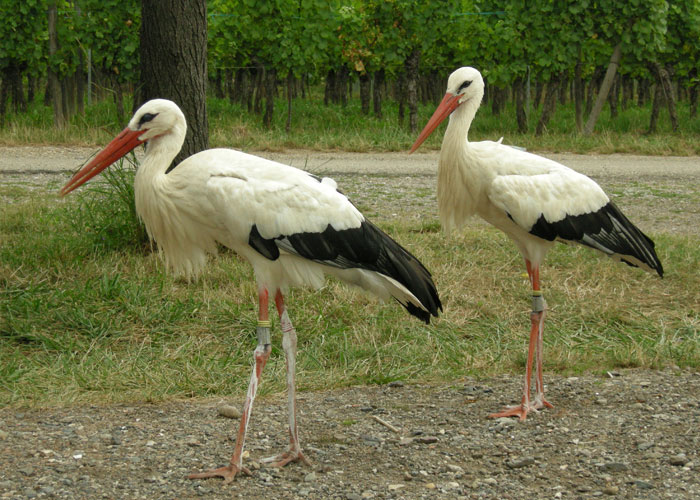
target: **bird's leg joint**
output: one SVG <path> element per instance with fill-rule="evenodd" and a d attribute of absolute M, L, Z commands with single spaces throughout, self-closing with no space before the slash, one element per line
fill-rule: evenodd
<path fill-rule="evenodd" d="M 271 344 L 270 323 L 269 321 L 259 321 L 256 330 L 258 342 L 258 346 L 268 346 Z"/>
<path fill-rule="evenodd" d="M 533 290 L 532 301 L 532 312 L 537 313 L 544 311 L 546 306 L 546 303 L 542 294 L 541 290 Z"/>

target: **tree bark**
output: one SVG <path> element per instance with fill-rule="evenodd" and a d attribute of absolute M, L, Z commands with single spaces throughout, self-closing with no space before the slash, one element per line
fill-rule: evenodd
<path fill-rule="evenodd" d="M 673 132 L 677 131 L 679 127 L 678 118 L 676 111 L 676 102 L 675 95 L 670 77 L 669 71 L 658 63 L 652 61 L 651 66 L 657 78 L 657 86 L 660 86 L 666 102 Z"/>
<path fill-rule="evenodd" d="M 365 71 L 365 73 L 359 73 L 360 91 L 361 111 L 363 115 L 368 115 L 370 108 L 371 81 L 370 77 Z"/>
<path fill-rule="evenodd" d="M 405 114 L 405 104 L 406 90 L 405 75 L 404 73 L 400 73 L 395 84 L 396 88 L 396 100 L 398 103 L 398 123 L 401 128 L 404 124 Z"/>
<path fill-rule="evenodd" d="M 552 75 L 547 85 L 542 111 L 541 115 L 536 127 L 536 136 L 542 135 L 546 129 L 547 125 L 554 113 L 556 108 L 557 99 L 559 92 L 559 87 L 561 75 Z"/>
<path fill-rule="evenodd" d="M 373 109 L 374 115 L 378 118 L 382 118 L 382 91 L 384 86 L 385 78 L 385 72 L 383 68 L 374 73 L 373 78 Z"/>
<path fill-rule="evenodd" d="M 418 71 L 420 59 L 420 52 L 418 49 L 414 49 L 408 57 L 405 62 L 407 81 L 406 87 L 407 91 L 407 101 L 409 112 L 409 129 L 411 133 L 415 133 L 418 128 L 417 118 L 418 110 Z"/>
<path fill-rule="evenodd" d="M 583 130 L 583 107 L 584 87 L 581 75 L 582 69 L 582 63 L 579 57 L 579 60 L 576 65 L 574 73 L 573 90 L 573 95 L 575 110 L 575 118 L 576 128 L 579 133 Z"/>
<path fill-rule="evenodd" d="M 163 98 L 172 100 L 180 106 L 186 118 L 188 126 L 184 145 L 172 164 L 176 165 L 182 160 L 200 151 L 208 148 L 208 126 L 206 102 L 207 70 L 207 9 L 206 0 L 142 0 L 141 42 L 140 47 L 141 66 L 140 93 L 134 103 L 139 105 L 153 98 Z"/>
<path fill-rule="evenodd" d="M 694 82 L 688 90 L 689 96 L 689 115 L 692 120 L 697 116 L 698 100 L 698 92 L 700 85 L 697 80 L 698 71 L 695 67 L 690 74 L 691 77 Z"/>
<path fill-rule="evenodd" d="M 647 132 L 648 134 L 652 134 L 656 132 L 659 114 L 660 114 L 661 101 L 663 98 L 663 92 L 661 83 L 656 83 L 655 88 L 652 104 L 652 107 L 649 126 Z"/>
<path fill-rule="evenodd" d="M 289 133 L 291 128 L 292 110 L 292 91 L 294 80 L 293 73 L 289 70 L 287 77 L 287 92 L 286 90 L 288 108 L 287 106 L 287 119 L 285 127 L 286 132 Z"/>
<path fill-rule="evenodd" d="M 274 99 L 275 97 L 277 80 L 276 75 L 276 70 L 273 68 L 266 68 L 264 85 L 265 89 L 265 111 L 263 117 L 263 125 L 266 129 L 270 129 L 272 125 L 274 113 Z"/>
<path fill-rule="evenodd" d="M 621 44 L 619 42 L 613 50 L 609 64 L 595 103 L 584 128 L 583 133 L 584 135 L 588 135 L 592 134 L 596 122 L 606 100 L 621 60 Z"/>
<path fill-rule="evenodd" d="M 53 69 L 51 64 L 49 64 L 48 73 L 48 78 L 49 82 L 54 121 L 55 126 L 61 128 L 65 126 L 66 121 L 66 117 L 63 110 L 60 82 L 56 73 Z M 57 5 L 55 1 L 49 5 L 48 12 L 49 57 L 51 58 L 58 50 L 57 15 Z"/>
<path fill-rule="evenodd" d="M 517 123 L 519 132 L 523 134 L 528 133 L 528 119 L 526 109 L 526 76 L 522 76 L 517 78 L 514 83 L 516 114 Z"/>
<path fill-rule="evenodd" d="M 617 74 L 613 80 L 613 84 L 610 90 L 608 97 L 608 102 L 610 109 L 611 120 L 617 118 L 618 114 L 618 99 L 620 84 L 619 74 Z"/>

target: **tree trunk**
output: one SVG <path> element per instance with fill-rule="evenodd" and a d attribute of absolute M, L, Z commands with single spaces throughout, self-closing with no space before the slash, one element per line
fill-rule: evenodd
<path fill-rule="evenodd" d="M 576 128 L 579 133 L 583 130 L 583 114 L 582 110 L 583 106 L 584 88 L 582 77 L 581 76 L 582 64 L 580 58 L 575 67 L 573 85 L 574 83 L 573 94 L 575 109 L 575 116 Z"/>
<path fill-rule="evenodd" d="M 609 93 L 611 87 L 621 59 L 621 44 L 618 43 L 614 49 L 603 81 L 595 103 L 584 128 L 583 133 L 584 135 L 588 135 L 592 134 L 594 127 Z"/>
<path fill-rule="evenodd" d="M 208 148 L 208 126 L 206 102 L 207 68 L 207 0 L 142 0 L 141 5 L 142 17 L 140 39 L 141 76 L 140 83 L 140 95 L 134 100 L 140 104 L 154 98 L 165 98 L 176 102 L 183 112 L 188 124 L 186 137 L 182 149 L 173 162 L 174 166 L 184 159 L 200 151 Z"/>
<path fill-rule="evenodd" d="M 2 76 L 2 80 L 0 82 L 0 127 L 4 127 L 5 121 L 6 110 L 8 95 L 9 88 L 8 79 L 5 71 Z"/>
<path fill-rule="evenodd" d="M 661 86 L 669 113 L 672 129 L 675 133 L 678 130 L 679 126 L 676 110 L 676 100 L 669 72 L 667 69 L 656 62 L 652 62 L 651 65 L 657 78 L 657 86 Z"/>
<path fill-rule="evenodd" d="M 55 126 L 61 128 L 65 126 L 66 120 L 62 104 L 60 83 L 58 77 L 51 64 L 49 64 L 48 73 L 48 78 L 49 82 L 54 121 Z M 57 3 L 54 1 L 49 5 L 48 12 L 49 57 L 53 56 L 57 52 L 59 47 L 58 43 L 57 22 Z"/>
<path fill-rule="evenodd" d="M 245 95 L 244 86 L 246 81 L 247 75 L 247 70 L 242 68 L 241 68 L 236 71 L 234 80 L 229 97 L 229 101 L 238 103 L 242 104 L 247 101 L 247 96 Z"/>
<path fill-rule="evenodd" d="M 286 132 L 289 133 L 291 128 L 292 110 L 292 91 L 294 80 L 293 73 L 289 70 L 287 77 L 287 92 L 286 90 L 288 107 L 287 110 L 287 119 L 285 127 Z"/>
<path fill-rule="evenodd" d="M 373 107 L 374 115 L 378 118 L 382 118 L 382 93 L 385 80 L 385 72 L 383 68 L 374 73 L 373 92 Z"/>
<path fill-rule="evenodd" d="M 272 125 L 274 113 L 274 101 L 276 90 L 276 70 L 273 68 L 266 68 L 265 75 L 265 111 L 263 117 L 263 125 L 266 129 L 270 129 Z"/>
<path fill-rule="evenodd" d="M 409 129 L 411 133 L 415 133 L 418 128 L 417 113 L 418 115 L 418 71 L 420 60 L 420 52 L 418 49 L 414 49 L 408 57 L 405 62 L 407 81 L 406 87 L 407 91 L 407 101 L 409 112 Z"/>
<path fill-rule="evenodd" d="M 618 98 L 620 85 L 619 74 L 617 74 L 613 80 L 613 84 L 610 90 L 608 97 L 608 103 L 609 103 L 611 119 L 617 118 L 618 114 Z"/>
<path fill-rule="evenodd" d="M 648 79 L 644 78 L 639 81 L 639 85 L 637 85 L 637 106 L 641 108 L 641 107 L 645 105 L 649 99 L 649 92 L 651 84 Z"/>
<path fill-rule="evenodd" d="M 78 49 L 79 57 L 79 61 L 75 76 L 76 78 L 76 92 L 77 112 L 82 116 L 84 116 L 85 110 L 85 89 L 86 87 L 84 65 L 85 63 L 82 49 Z"/>
<path fill-rule="evenodd" d="M 363 115 L 368 115 L 370 108 L 371 86 L 371 80 L 369 75 L 365 71 L 365 73 L 359 73 L 360 91 L 361 111 Z"/>
<path fill-rule="evenodd" d="M 647 133 L 652 134 L 656 132 L 659 114 L 661 105 L 661 101 L 663 98 L 663 92 L 661 83 L 656 83 L 655 88 L 649 126 Z"/>
<path fill-rule="evenodd" d="M 689 96 L 689 115 L 692 120 L 697 116 L 698 100 L 698 92 L 700 85 L 697 79 L 698 71 L 695 67 L 690 73 L 691 80 L 694 82 L 688 90 Z"/>
<path fill-rule="evenodd" d="M 405 73 L 400 73 L 397 79 L 396 84 L 396 100 L 398 103 L 398 123 L 401 128 L 404 124 L 405 114 L 406 86 L 405 79 Z"/>
<path fill-rule="evenodd" d="M 523 134 L 528 133 L 528 119 L 526 109 L 526 84 L 527 76 L 517 77 L 514 83 L 516 116 L 519 132 Z"/>
<path fill-rule="evenodd" d="M 546 129 L 548 123 L 555 112 L 561 75 L 552 75 L 549 82 L 548 82 L 541 115 L 536 127 L 536 136 L 541 136 Z"/>

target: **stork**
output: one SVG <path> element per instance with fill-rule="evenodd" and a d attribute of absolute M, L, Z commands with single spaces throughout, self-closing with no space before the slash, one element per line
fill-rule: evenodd
<path fill-rule="evenodd" d="M 524 258 L 532 289 L 531 329 L 524 386 L 520 404 L 489 416 L 496 418 L 514 416 L 524 420 L 530 411 L 553 406 L 545 399 L 542 375 L 543 347 L 543 329 L 546 306 L 540 286 L 540 267 L 547 252 L 556 241 L 579 244 L 601 251 L 614 259 L 663 276 L 663 269 L 655 251 L 653 241 L 633 225 L 592 179 L 552 160 L 491 141 L 469 142 L 468 131 L 484 95 L 484 82 L 478 70 L 463 66 L 449 76 L 446 94 L 409 151 L 414 152 L 445 118 L 449 117 L 439 158 L 437 197 L 441 223 L 448 233 L 464 224 L 471 215 L 476 214 L 508 235 L 513 241 Z M 536 358 L 535 401 L 530 400 L 533 354 Z"/>
<path fill-rule="evenodd" d="M 249 261 L 254 269 L 258 290 L 257 346 L 254 351 L 254 364 L 232 457 L 228 466 L 190 475 L 190 479 L 220 477 L 229 483 L 240 472 L 251 474 L 242 463 L 242 453 L 256 391 L 271 350 L 268 300 L 273 295 L 283 334 L 288 396 L 289 448 L 279 455 L 264 460 L 274 466 L 282 466 L 294 461 L 308 462 L 299 444 L 296 414 L 295 379 L 296 333 L 288 314 L 283 295 L 290 286 L 305 285 L 321 288 L 326 273 L 373 293 L 383 299 L 394 298 L 411 314 L 428 323 L 442 307 L 430 273 L 416 258 L 363 216 L 330 178 L 321 178 L 295 168 L 230 149 L 210 149 L 191 156 L 170 170 L 169 165 L 183 146 L 187 121 L 178 106 L 170 100 L 156 99 L 142 105 L 124 130 L 74 176 L 60 191 L 65 196 L 142 143 L 146 145 L 146 153 L 134 179 L 135 205 L 151 239 L 155 241 L 168 269 L 189 279 L 197 276 L 205 265 L 208 254 L 215 254 L 219 243 L 228 247 Z"/>

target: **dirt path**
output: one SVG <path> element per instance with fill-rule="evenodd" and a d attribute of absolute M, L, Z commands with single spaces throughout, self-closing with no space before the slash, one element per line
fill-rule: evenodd
<path fill-rule="evenodd" d="M 247 445 L 253 475 L 223 486 L 219 480 L 186 481 L 186 473 L 225 464 L 232 451 L 237 422 L 217 415 L 218 401 L 191 400 L 173 403 L 39 409 L 0 408 L 0 498 L 154 499 L 213 498 L 317 499 L 522 498 L 700 498 L 700 373 L 670 369 L 666 371 L 630 371 L 574 377 L 546 376 L 547 390 L 556 409 L 534 414 L 523 424 L 510 419 L 488 420 L 488 413 L 512 402 L 520 386 L 520 376 L 481 380 L 465 379 L 438 386 L 395 384 L 300 394 L 301 438 L 313 467 L 294 464 L 281 470 L 259 467 L 259 459 L 281 450 L 286 445 L 284 394 L 259 399 L 255 408 Z M 700 158 L 548 155 L 596 179 L 611 195 L 623 194 L 622 207 L 647 231 L 700 236 Z M 261 155 L 332 177 L 373 217 L 388 218 L 405 207 L 425 218 L 435 216 L 435 173 L 438 154 L 365 154 L 296 152 Z M 27 184 L 42 189 L 61 184 L 95 149 L 80 148 L 0 148 L 0 184 Z M 240 406 L 244 394 L 235 394 L 227 403 Z M 397 427 L 396 433 L 377 419 Z"/>
<path fill-rule="evenodd" d="M 184 478 L 188 473 L 226 464 L 231 455 L 237 422 L 217 415 L 218 400 L 38 410 L 0 410 L 0 441 L 4 449 L 0 463 L 0 498 L 154 499 L 215 498 L 284 499 L 306 498 L 321 499 L 590 498 L 594 497 L 691 499 L 700 497 L 700 373 L 673 371 L 625 371 L 598 376 L 564 377 L 546 376 L 547 389 L 556 408 L 530 416 L 523 424 L 510 419 L 489 420 L 485 415 L 511 401 L 520 384 L 516 379 L 459 380 L 451 384 L 432 386 L 395 384 L 300 394 L 301 439 L 313 466 L 294 464 L 282 469 L 260 468 L 259 459 L 281 451 L 286 444 L 284 394 L 259 399 L 250 428 L 246 463 L 253 468 L 253 477 L 242 476 L 227 486 L 219 480 L 191 481 Z M 239 406 L 242 395 L 237 395 L 230 402 Z M 395 427 L 397 433 L 380 423 L 377 418 Z"/>

